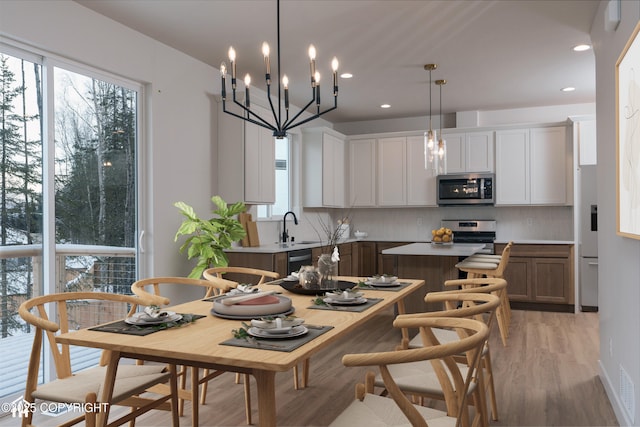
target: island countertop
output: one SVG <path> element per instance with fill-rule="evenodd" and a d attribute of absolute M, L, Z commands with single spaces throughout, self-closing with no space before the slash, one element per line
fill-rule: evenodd
<path fill-rule="evenodd" d="M 469 256 L 483 249 L 485 246 L 484 244 L 462 243 L 454 243 L 450 245 L 434 245 L 430 243 L 412 243 L 409 244 L 383 250 L 381 254 L 390 255 L 414 255 L 437 256 Z"/>

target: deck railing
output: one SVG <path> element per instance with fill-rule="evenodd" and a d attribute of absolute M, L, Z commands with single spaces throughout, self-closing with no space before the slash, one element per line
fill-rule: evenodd
<path fill-rule="evenodd" d="M 43 245 L 29 245 L 0 246 L 0 277 L 4 281 L 2 299 L 0 306 L 0 393 L 0 399 L 19 393 L 24 387 L 32 339 L 30 329 L 17 314 L 18 306 L 25 300 L 45 293 L 42 257 Z M 90 291 L 131 294 L 130 286 L 136 279 L 136 248 L 115 247 L 95 245 L 57 244 L 55 259 L 55 282 L 47 292 Z M 70 329 L 84 327 L 98 319 L 100 312 L 95 306 L 88 305 L 81 311 L 77 309 L 75 315 L 70 316 Z M 88 349 L 74 349 L 72 356 L 72 365 L 76 371 L 94 365 L 99 351 Z M 50 374 L 42 371 L 42 378 Z"/>

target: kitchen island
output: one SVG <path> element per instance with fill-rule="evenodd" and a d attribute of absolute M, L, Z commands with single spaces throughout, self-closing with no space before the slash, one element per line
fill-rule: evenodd
<path fill-rule="evenodd" d="M 425 303 L 423 299 L 426 293 L 444 290 L 444 281 L 458 279 L 458 270 L 455 266 L 461 258 L 467 257 L 482 250 L 486 246 L 482 244 L 464 243 L 442 244 L 434 244 L 425 242 L 403 245 L 383 250 L 382 254 L 386 257 L 393 256 L 394 274 L 403 277 L 425 280 L 426 285 L 410 299 L 406 300 L 405 304 L 407 313 L 440 310 L 440 304 Z"/>

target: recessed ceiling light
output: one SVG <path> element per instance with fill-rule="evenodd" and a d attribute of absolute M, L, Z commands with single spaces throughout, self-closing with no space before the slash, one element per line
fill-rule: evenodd
<path fill-rule="evenodd" d="M 577 52 L 585 51 L 591 49 L 591 46 L 586 44 L 581 44 L 573 47 L 573 50 Z"/>
<path fill-rule="evenodd" d="M 384 109 L 390 108 L 392 106 L 389 104 L 382 104 L 380 107 Z"/>
<path fill-rule="evenodd" d="M 575 87 L 564 87 L 566 88 L 562 88 L 561 91 L 566 92 L 571 92 L 576 90 Z"/>
<path fill-rule="evenodd" d="M 353 74 L 349 73 L 343 73 L 339 76 L 344 79 L 349 79 L 353 77 Z"/>

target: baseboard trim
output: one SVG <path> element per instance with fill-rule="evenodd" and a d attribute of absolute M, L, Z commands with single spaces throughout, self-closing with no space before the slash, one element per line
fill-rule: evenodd
<path fill-rule="evenodd" d="M 610 402 L 618 422 L 618 426 L 631 426 L 633 425 L 627 416 L 618 397 L 618 393 L 614 392 L 615 389 L 607 373 L 602 364 L 602 360 L 598 360 L 599 374 L 600 378 Z"/>
<path fill-rule="evenodd" d="M 510 301 L 510 305 L 512 309 L 520 310 L 539 311 L 564 312 L 570 313 L 574 313 L 575 307 L 573 304 L 563 304 L 541 303 L 520 302 L 514 301 Z"/>

